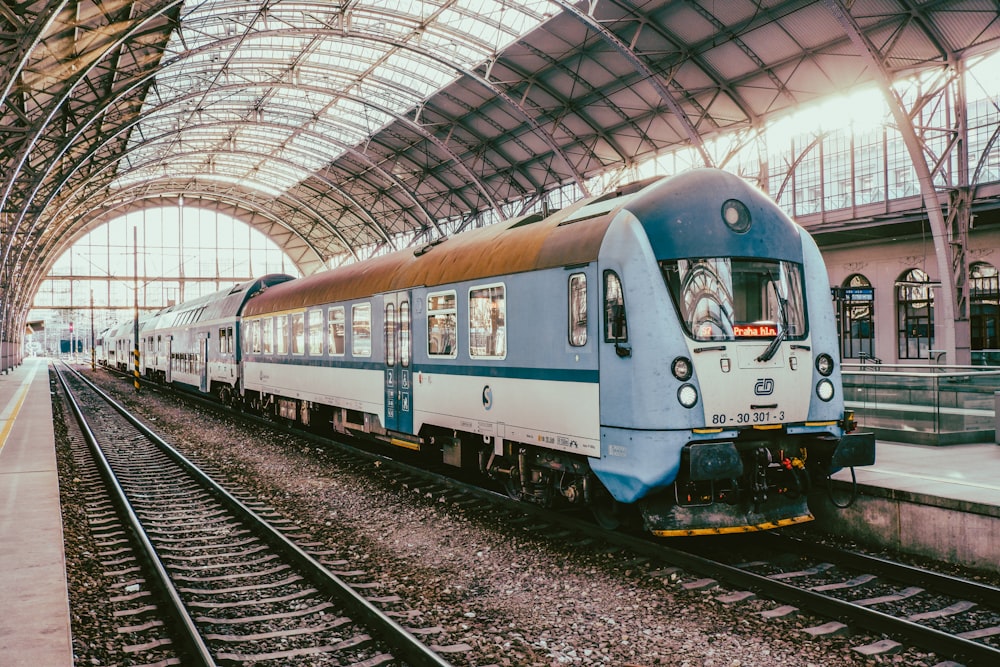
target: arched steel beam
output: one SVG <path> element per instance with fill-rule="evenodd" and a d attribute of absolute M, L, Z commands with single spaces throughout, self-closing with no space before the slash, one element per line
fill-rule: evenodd
<path fill-rule="evenodd" d="M 315 132 L 309 132 L 318 138 L 322 137 L 325 141 L 338 145 L 344 150 L 358 157 L 389 182 L 393 183 L 402 192 L 406 193 L 408 197 L 420 211 L 424 213 L 426 219 L 441 233 L 438 223 L 423 206 L 417 197 L 394 175 L 386 171 L 367 155 L 350 146 Z M 78 166 L 64 176 L 62 183 L 53 190 L 43 209 L 50 205 L 53 197 L 68 183 L 69 179 L 77 170 L 79 165 L 92 160 L 97 152 L 112 138 L 130 129 L 142 121 L 143 117 L 137 117 L 128 124 L 118 128 L 116 132 L 105 137 L 104 143 L 95 146 L 77 161 Z M 391 243 L 389 235 L 372 215 L 366 211 L 362 205 L 327 179 L 320 177 L 313 173 L 313 177 L 324 182 L 334 191 L 339 193 L 357 206 L 366 216 L 371 227 L 380 231 L 385 241 Z M 210 127 L 218 125 L 228 127 L 234 124 L 221 120 L 220 122 L 180 128 L 160 136 L 172 136 L 197 127 Z M 104 117 L 105 111 L 113 102 L 100 109 L 96 109 L 87 121 L 78 127 L 78 134 L 93 122 Z M 157 138 L 153 138 L 121 155 L 115 156 L 118 160 L 155 142 Z M 74 137 L 68 137 L 61 152 L 56 157 L 61 158 L 72 146 Z M 182 104 L 189 98 L 185 96 L 171 99 L 167 106 Z M 231 88 L 245 90 L 248 86 L 232 84 L 222 89 Z M 275 129 L 288 130 L 287 125 L 271 124 Z M 36 185 L 35 194 L 44 180 L 39 178 L 39 185 Z M 267 126 L 268 124 L 257 122 L 255 126 Z M 309 87 L 321 93 L 322 89 Z M 52 162 L 53 165 L 59 163 L 57 159 Z"/>
<path fill-rule="evenodd" d="M 412 50 L 426 57 L 442 63 L 485 88 L 502 101 L 517 112 L 533 131 L 549 148 L 553 153 L 565 166 L 581 191 L 589 195 L 589 190 L 583 176 L 569 158 L 565 151 L 556 143 L 554 139 L 522 105 L 505 91 L 493 83 L 486 77 L 480 75 L 474 71 L 454 63 L 449 63 L 430 52 L 420 49 L 416 49 L 409 45 L 395 43 L 383 38 L 361 35 L 363 39 L 384 43 L 392 43 L 401 48 Z M 349 37 L 359 37 L 357 33 L 348 33 Z"/>
<path fill-rule="evenodd" d="M 320 266 L 325 265 L 325 255 L 310 239 L 299 230 L 283 221 L 280 214 L 270 211 L 263 206 L 227 192 L 222 192 L 207 188 L 176 189 L 172 183 L 164 182 L 169 188 L 159 192 L 137 196 L 130 196 L 127 191 L 120 193 L 117 198 L 105 200 L 101 207 L 82 212 L 73 224 L 63 227 L 69 237 L 51 242 L 47 255 L 50 259 L 44 266 L 32 271 L 33 282 L 38 283 L 44 279 L 53 262 L 71 245 L 98 224 L 109 221 L 113 217 L 126 214 L 133 209 L 139 209 L 147 207 L 135 203 L 141 200 L 166 202 L 183 197 L 211 201 L 233 207 L 234 212 L 231 216 L 261 230 L 262 225 L 253 222 L 251 218 L 238 212 L 244 212 L 254 216 L 259 216 L 272 225 L 280 226 L 299 239 L 319 262 Z M 287 208 L 309 209 L 308 203 L 287 196 Z M 85 229 L 78 229 L 75 223 L 82 219 L 90 219 Z M 134 185 L 135 190 L 149 188 L 150 182 Z M 308 274 L 301 262 L 295 261 L 303 274 Z M 351 251 L 351 246 L 342 240 L 344 247 Z M 72 218 L 77 212 L 73 211 L 68 214 Z M 287 253 L 287 245 L 282 249 Z"/>
<path fill-rule="evenodd" d="M 588 87 L 592 95 L 599 96 L 601 92 L 596 90 L 582 77 L 568 68 L 556 57 L 531 46 L 525 45 L 536 57 L 549 63 L 551 67 L 558 69 L 577 83 Z M 577 117 L 598 137 L 607 143 L 621 158 L 626 164 L 630 158 L 609 134 L 606 128 L 600 126 L 578 110 Z M 561 104 L 563 109 L 569 108 L 569 101 L 550 87 L 536 80 L 528 83 L 529 87 L 537 88 Z M 620 116 L 624 124 L 629 124 L 632 128 L 643 140 L 652 145 L 648 135 L 635 123 L 630 119 L 615 105 L 605 98 L 601 99 Z M 522 69 L 515 67 L 512 62 L 504 61 L 503 66 L 517 75 L 523 82 L 527 82 L 529 77 Z M 578 97 L 572 101 L 579 101 Z"/>
<path fill-rule="evenodd" d="M 381 227 L 370 213 L 347 193 L 341 192 L 337 185 L 325 178 L 314 174 L 312 177 L 318 180 L 328 187 L 330 191 L 338 193 L 352 205 L 356 206 L 357 210 L 365 213 L 365 222 L 374 229 L 378 230 L 386 241 L 390 240 L 386 231 Z M 117 165 L 117 162 L 109 162 L 93 172 L 82 184 L 77 185 L 76 189 L 81 198 L 85 195 L 82 191 L 88 182 L 95 180 L 98 175 Z M 347 250 L 357 257 L 353 250 L 352 245 L 339 231 L 334 225 L 328 225 L 329 230 L 341 240 Z M 52 217 L 54 219 L 61 217 L 71 217 L 77 215 L 76 211 L 68 211 L 63 215 L 59 217 L 59 211 L 67 206 L 72 199 L 72 194 L 63 202 Z M 147 167 L 149 163 L 156 164 L 157 157 L 153 157 L 146 163 L 134 166 L 117 174 L 118 176 Z M 312 218 L 324 225 L 323 215 L 317 211 L 313 211 Z M 296 163 L 280 158 L 272 158 L 278 162 L 295 167 L 299 167 Z M 168 179 L 180 192 L 183 187 L 174 180 Z M 132 185 L 129 189 L 141 188 L 145 181 Z M 300 206 L 303 210 L 313 210 L 303 202 Z M 141 147 L 132 147 L 129 152 L 139 151 Z M 250 152 L 244 151 L 240 153 L 250 155 L 258 155 Z M 286 194 L 282 196 L 291 199 L 293 196 Z M 78 202 L 76 206 L 83 206 L 82 202 Z M 128 157 L 127 153 L 120 157 Z M 235 150 L 230 152 L 236 154 Z M 204 179 L 211 181 L 215 179 Z M 175 131 L 165 134 L 171 134 Z"/>
<path fill-rule="evenodd" d="M 941 278 L 941 290 L 942 294 L 940 319 L 936 318 L 936 326 L 943 334 L 943 347 L 950 363 L 962 363 L 956 358 L 957 350 L 956 330 L 953 324 L 956 320 L 955 278 L 949 254 L 949 238 L 942 210 L 945 203 L 939 198 L 918 137 L 905 107 L 893 88 L 892 79 L 878 49 L 874 46 L 841 0 L 824 0 L 824 2 L 841 25 L 872 73 L 889 107 L 909 153 L 913 167 L 917 175 L 932 232 L 938 273 Z M 967 346 L 969 341 L 963 341 L 963 346 Z"/>
<path fill-rule="evenodd" d="M 49 272 L 59 258 L 84 236 L 100 226 L 133 212 L 154 207 L 176 206 L 179 194 L 173 193 L 152 195 L 145 197 L 124 199 L 109 206 L 87 212 L 88 218 L 66 229 L 66 237 L 53 243 L 27 279 L 20 282 L 25 285 L 23 291 L 24 297 L 30 304 L 43 282 L 50 277 Z M 224 193 L 187 191 L 183 193 L 184 198 L 193 197 L 197 203 L 215 204 L 214 211 L 224 213 L 273 239 L 266 227 L 281 226 L 291 235 L 300 239 L 313 258 L 308 264 L 302 261 L 306 253 L 301 253 L 297 258 L 288 252 L 289 245 L 281 248 L 304 276 L 313 272 L 304 269 L 318 262 L 320 268 L 325 266 L 322 254 L 308 240 L 293 228 L 286 225 L 278 217 L 259 207 L 251 209 L 234 197 L 227 197 Z M 186 202 L 186 206 L 212 209 L 214 207 Z M 290 247 L 295 250 L 302 250 L 294 245 Z M 229 213 L 223 207 L 232 208 Z"/>
<path fill-rule="evenodd" d="M 48 3 L 30 24 L 26 25 L 16 19 L 21 17 L 7 15 L 12 24 L 19 24 L 17 45 L 15 49 L 17 66 L 7 68 L 4 74 L 9 75 L 0 92 L 0 108 L 5 108 L 12 90 L 26 67 L 34 50 L 49 31 L 59 14 L 70 3 L 65 0 L 61 0 Z"/>
<path fill-rule="evenodd" d="M 713 166 L 713 160 L 705 148 L 704 143 L 698 131 L 680 104 L 655 73 L 636 55 L 634 51 L 612 32 L 608 30 L 590 14 L 582 11 L 571 0 L 550 0 L 604 39 L 627 60 L 642 77 L 651 84 L 662 100 L 682 126 L 691 144 L 700 154 L 706 166 Z"/>
<path fill-rule="evenodd" d="M 315 223 L 323 225 L 330 233 L 339 238 L 344 247 L 358 259 L 352 245 L 340 232 L 336 226 L 325 224 L 323 214 L 296 197 L 287 193 L 281 198 L 295 203 L 295 208 L 308 212 Z M 56 220 L 60 218 L 72 217 L 78 215 L 75 209 L 84 205 L 82 200 L 77 202 L 74 209 L 60 215 L 59 211 L 70 205 L 73 197 L 69 195 L 59 206 L 52 218 Z M 100 172 L 114 167 L 116 163 L 109 163 L 102 166 L 100 170 L 91 174 L 88 180 L 92 180 L 99 176 Z M 172 186 L 180 194 L 186 192 L 185 185 L 172 181 Z M 140 181 L 129 187 L 125 192 L 143 188 L 147 181 Z M 312 176 L 322 182 L 333 190 L 337 190 L 336 185 L 322 178 L 323 177 Z M 240 201 L 249 202 L 253 200 L 249 197 L 243 197 Z M 373 228 L 381 231 L 381 227 L 376 224 Z M 81 189 L 87 184 L 85 182 L 77 188 Z M 369 213 L 369 225 L 373 220 Z M 359 211 L 365 211 L 364 207 L 359 207 Z"/>
<path fill-rule="evenodd" d="M 309 264 L 324 263 L 324 252 L 307 236 L 283 220 L 280 213 L 268 209 L 261 203 L 248 201 L 231 192 L 221 191 L 206 187 L 182 189 L 169 188 L 156 192 L 149 192 L 136 196 L 123 193 L 114 199 L 105 200 L 104 205 L 86 211 L 70 225 L 66 225 L 61 236 L 50 244 L 52 253 L 58 254 L 63 252 L 96 227 L 133 212 L 153 208 L 165 208 L 176 207 L 179 199 L 183 198 L 186 207 L 214 208 L 262 232 L 268 226 L 277 226 L 287 230 L 288 235 L 298 238 L 302 245 L 295 250 L 306 249 L 313 258 Z M 50 270 L 55 259 L 50 259 L 43 268 L 43 272 Z M 297 266 L 305 274 L 309 274 L 305 267 L 297 262 Z M 293 202 L 304 207 L 303 202 Z"/>
<path fill-rule="evenodd" d="M 336 226 L 326 224 L 324 215 L 302 200 L 287 193 L 281 197 L 282 201 L 294 203 L 291 207 L 307 212 L 315 224 L 320 224 L 330 233 L 339 239 L 344 248 L 358 258 L 353 248 L 353 244 L 344 237 Z M 78 209 L 84 205 L 85 197 L 81 194 L 80 199 L 74 207 L 64 213 L 60 214 L 60 210 L 70 205 L 73 196 L 67 198 L 59 207 L 52 217 L 53 220 L 79 217 Z M 186 194 L 189 190 L 175 181 L 168 179 L 174 189 L 180 194 Z M 151 181 L 140 181 L 122 192 L 142 189 Z M 113 164 L 107 164 L 90 177 L 95 178 L 100 172 L 113 166 Z M 23 248 L 18 255 L 18 260 L 26 252 L 31 252 L 35 248 Z M 361 222 L 371 225 L 374 219 L 368 214 L 369 220 L 361 219 Z M 332 190 L 336 190 L 335 186 L 328 182 L 324 182 Z M 215 183 L 224 184 L 221 180 L 205 179 Z M 240 200 L 248 204 L 251 200 L 247 197 Z M 365 211 L 364 207 L 358 205 L 356 210 Z M 345 193 L 342 193 L 346 199 L 351 197 Z M 143 168 L 147 165 L 143 165 L 135 169 Z M 287 161 L 285 162 L 290 165 L 295 164 Z M 376 225 L 374 229 L 382 229 Z M 192 180 L 197 181 L 197 176 Z M 191 179 L 185 182 L 190 183 Z"/>
<path fill-rule="evenodd" d="M 74 142 L 84 130 L 99 120 L 106 120 L 106 113 L 112 106 L 136 87 L 144 85 L 157 74 L 153 73 L 135 81 L 128 87 L 122 90 L 116 98 L 108 101 L 101 107 L 95 108 L 85 122 L 80 123 L 75 134 L 66 137 L 63 143 L 63 147 L 51 161 L 48 168 L 37 181 L 32 196 L 27 198 L 28 202 L 32 201 L 42 184 L 63 155 L 72 148 Z M 412 192 L 397 178 L 380 167 L 372 160 L 352 146 L 324 137 L 326 141 L 337 144 L 347 151 L 357 155 L 387 180 L 394 183 L 413 203 L 416 208 L 424 214 L 425 220 L 441 232 L 435 220 Z M 54 189 L 42 210 L 50 204 L 53 196 L 67 183 L 70 176 L 78 170 L 79 166 L 94 158 L 95 154 L 113 138 L 141 123 L 144 118 L 138 115 L 131 122 L 120 127 L 114 132 L 105 136 L 103 142 L 95 146 L 88 153 L 77 160 L 77 167 L 67 174 L 62 183 Z M 156 113 L 172 105 L 182 104 L 199 93 L 192 93 L 192 95 L 173 98 L 170 102 L 148 113 Z M 388 234 L 370 213 L 368 218 L 373 228 L 380 231 L 387 242 L 391 242 Z M 247 85 L 230 84 L 222 89 L 246 90 Z M 326 90 L 311 86 L 307 88 L 320 93 L 329 94 Z M 190 127 L 179 127 L 174 134 L 181 134 Z M 27 206 L 21 212 L 18 222 L 27 214 Z M 276 125 L 275 127 L 287 131 L 287 126 Z M 232 123 L 220 123 L 224 125 L 232 125 Z M 265 86 L 270 84 L 260 83 Z M 261 122 L 254 125 L 260 126 Z"/>
<path fill-rule="evenodd" d="M 475 183 L 480 191 L 497 214 L 502 216 L 498 205 L 479 179 L 475 177 L 460 158 L 452 152 L 439 140 L 416 123 L 397 113 L 384 108 L 379 109 L 400 120 L 434 142 L 438 147 L 449 155 L 454 157 L 457 166 L 470 177 L 471 182 Z M 425 209 L 415 194 L 409 192 L 405 186 L 391 175 L 387 175 L 388 180 L 395 180 L 400 190 L 409 194 L 411 199 L 419 210 L 425 214 L 425 219 L 432 225 L 437 227 L 437 222 Z M 212 42 L 202 47 L 196 51 L 186 52 L 174 60 L 171 64 L 164 67 L 161 71 L 166 71 L 174 64 L 183 61 L 193 53 L 207 51 L 218 48 L 219 42 Z M 132 83 L 129 89 L 133 89 L 137 86 L 143 85 L 150 79 L 159 74 L 161 72 L 157 72 L 150 76 L 139 79 Z M 329 95 L 329 90 L 312 87 L 319 94 L 324 94 Z M 105 111 L 116 100 L 112 100 L 109 104 L 104 107 L 101 112 Z M 364 101 L 374 108 L 379 108 L 366 100 Z M 97 118 L 100 114 L 93 114 L 91 118 Z M 174 102 L 180 99 L 189 99 L 185 97 L 183 98 L 175 98 Z M 419 51 L 425 55 L 429 55 L 427 52 Z M 339 97 L 351 97 L 346 95 L 339 95 Z M 370 159 L 364 158 L 367 162 L 371 163 Z M 268 31 L 269 35 L 276 31 Z M 447 63 L 441 59 L 437 59 L 438 61 Z M 440 227 L 438 228 L 439 234 L 441 233 Z M 67 147 L 71 142 L 66 142 Z M 301 89 L 303 86 L 297 86 Z"/>
<path fill-rule="evenodd" d="M 44 116 L 43 121 L 37 124 L 33 133 L 23 144 L 16 161 L 9 173 L 5 175 L 3 186 L 0 192 L 0 210 L 5 210 L 8 205 L 8 199 L 16 181 L 29 157 L 31 151 L 39 140 L 44 129 L 88 74 L 93 71 L 105 57 L 123 45 L 152 21 L 162 19 L 169 10 L 182 3 L 184 0 L 164 0 L 162 4 L 151 10 L 150 13 L 136 20 L 129 28 L 105 45 L 101 56 L 93 59 L 87 66 L 80 68 L 74 82 L 66 86 L 50 109 Z M 23 218 L 23 212 L 10 231 L 11 243 L 6 243 L 0 253 L 0 266 L 5 265 L 11 252 L 13 240 L 16 236 Z"/>
<path fill-rule="evenodd" d="M 386 43 L 406 49 L 412 50 L 436 61 L 442 63 L 446 66 L 466 75 L 469 76 L 487 86 L 492 90 L 499 92 L 498 89 L 487 81 L 478 77 L 473 73 L 451 63 L 444 59 L 435 56 L 434 54 L 421 49 L 417 49 L 408 44 L 401 44 L 387 40 L 383 38 L 379 38 L 375 41 Z M 568 162 L 568 158 L 557 149 L 549 136 L 550 146 L 554 148 L 557 155 L 561 155 L 566 160 L 568 165 L 573 166 Z M 506 100 L 516 108 L 521 110 L 522 114 L 527 114 L 515 102 L 508 97 Z M 216 48 L 220 42 L 214 42 L 204 47 L 207 49 Z M 363 39 L 368 38 L 365 36 L 354 32 L 350 37 L 355 38 L 359 37 Z M 280 33 L 285 31 L 264 31 L 270 34 Z M 577 181 L 582 185 L 582 177 Z M 262 33 L 256 33 L 258 36 Z M 529 121 L 534 122 L 529 118 L 528 116 Z M 500 97 L 504 97 L 502 93 Z M 537 124 L 535 123 L 535 127 L 537 128 Z M 177 59 L 179 60 L 183 58 L 182 57 Z M 168 69 L 166 66 L 164 70 Z"/>

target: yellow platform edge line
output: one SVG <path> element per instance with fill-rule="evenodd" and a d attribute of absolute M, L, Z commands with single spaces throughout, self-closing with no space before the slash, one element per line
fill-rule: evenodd
<path fill-rule="evenodd" d="M 8 418 L 6 420 L 0 433 L 0 453 L 3 450 L 21 408 L 25 400 L 31 385 L 31 381 L 25 381 L 20 387 L 15 395 L 16 403 Z M 33 374 L 31 378 L 33 381 Z"/>

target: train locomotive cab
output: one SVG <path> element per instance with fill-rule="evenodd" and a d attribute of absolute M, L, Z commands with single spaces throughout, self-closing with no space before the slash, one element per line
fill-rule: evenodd
<path fill-rule="evenodd" d="M 841 467 L 873 464 L 875 440 L 871 434 L 853 434 L 853 419 L 843 410 L 836 330 L 825 265 L 813 240 L 765 196 L 738 177 L 715 170 L 695 170 L 647 188 L 613 218 L 600 253 L 604 287 L 604 348 L 601 355 L 601 458 L 590 465 L 616 502 L 639 505 L 646 529 L 663 536 L 762 530 L 811 520 L 805 496 L 812 483 Z"/>

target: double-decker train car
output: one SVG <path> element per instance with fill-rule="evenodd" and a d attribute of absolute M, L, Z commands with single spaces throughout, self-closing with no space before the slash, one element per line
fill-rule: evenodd
<path fill-rule="evenodd" d="M 140 329 L 140 373 L 148 379 L 214 395 L 224 404 L 231 405 L 234 397 L 239 392 L 240 374 L 240 314 L 247 301 L 272 286 L 292 279 L 288 274 L 270 274 L 259 278 L 163 309 L 143 322 Z"/>
<path fill-rule="evenodd" d="M 546 217 L 534 215 L 274 286 L 248 300 L 243 310 L 242 398 L 248 407 L 313 427 L 374 438 L 501 481 L 511 495 L 538 503 L 589 506 L 607 526 L 633 514 L 654 534 L 666 536 L 758 530 L 810 520 L 805 494 L 811 481 L 841 467 L 874 463 L 874 436 L 854 433 L 853 415 L 844 412 L 835 323 L 826 269 L 814 241 L 767 197 L 740 178 L 719 170 L 697 170 L 578 203 Z"/>
<path fill-rule="evenodd" d="M 131 373 L 133 368 L 134 334 L 134 321 L 129 320 L 115 325 L 106 330 L 103 335 L 102 354 L 102 362 L 109 367 L 125 372 Z"/>
<path fill-rule="evenodd" d="M 94 340 L 94 357 L 96 362 L 103 366 L 107 365 L 108 354 L 106 348 L 109 337 L 110 328 L 103 330 L 95 335 Z"/>

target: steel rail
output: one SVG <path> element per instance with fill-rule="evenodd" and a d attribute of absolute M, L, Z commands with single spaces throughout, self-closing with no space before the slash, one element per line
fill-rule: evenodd
<path fill-rule="evenodd" d="M 174 638 L 178 640 L 181 647 L 180 654 L 190 661 L 184 663 L 199 667 L 215 667 L 216 663 L 174 585 L 154 546 L 151 542 L 101 448 L 62 372 L 55 366 L 56 374 L 63 388 L 72 412 L 79 425 L 101 475 L 111 495 L 110 499 L 128 528 L 128 532 L 139 556 L 143 560 L 148 572 L 153 575 L 152 585 L 159 591 L 161 599 L 165 604 L 166 615 L 180 631 Z"/>
<path fill-rule="evenodd" d="M 323 592 L 335 598 L 373 630 L 379 633 L 379 638 L 397 652 L 397 657 L 416 667 L 453 667 L 449 663 L 388 616 L 266 521 L 250 508 L 209 477 L 174 447 L 161 438 L 124 407 L 81 374 L 71 369 L 80 379 L 130 423 L 215 496 L 227 509 L 252 521 L 258 536 L 285 556 Z"/>
<path fill-rule="evenodd" d="M 833 561 L 840 565 L 870 572 L 910 584 L 918 584 L 928 589 L 941 592 L 954 597 L 959 596 L 994 608 L 1000 611 L 1000 588 L 991 585 L 957 577 L 897 562 L 858 552 L 845 550 L 820 543 L 806 541 L 799 538 L 772 532 L 765 537 L 788 546 L 782 548 Z"/>

